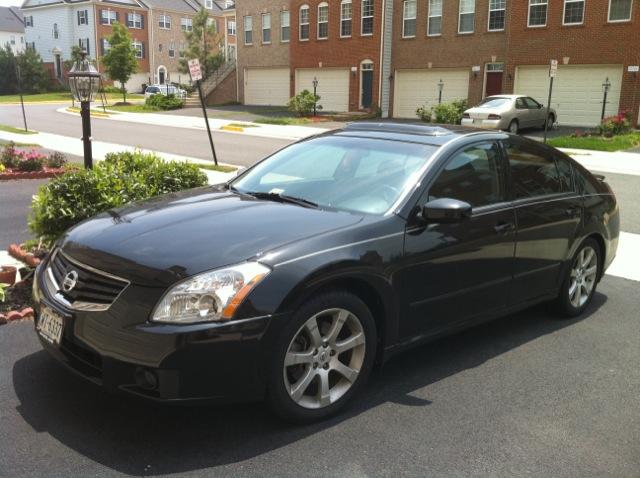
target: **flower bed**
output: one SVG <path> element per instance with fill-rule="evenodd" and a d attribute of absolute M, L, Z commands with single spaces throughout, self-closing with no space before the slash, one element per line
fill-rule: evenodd
<path fill-rule="evenodd" d="M 62 154 L 57 152 L 47 155 L 33 149 L 27 151 L 18 149 L 14 143 L 8 143 L 0 152 L 0 180 L 49 178 L 65 173 L 66 157 Z"/>

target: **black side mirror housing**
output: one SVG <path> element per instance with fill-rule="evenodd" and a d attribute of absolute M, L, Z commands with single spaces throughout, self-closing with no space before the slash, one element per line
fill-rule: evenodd
<path fill-rule="evenodd" d="M 466 202 L 449 198 L 440 198 L 428 202 L 422 207 L 421 214 L 421 219 L 430 223 L 453 223 L 460 222 L 471 217 L 472 211 L 472 206 Z"/>

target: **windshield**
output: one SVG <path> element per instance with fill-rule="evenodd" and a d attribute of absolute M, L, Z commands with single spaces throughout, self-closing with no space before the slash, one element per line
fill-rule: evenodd
<path fill-rule="evenodd" d="M 147 93 L 158 93 L 160 91 L 159 88 L 155 87 L 148 87 L 146 90 Z"/>
<path fill-rule="evenodd" d="M 508 98 L 504 98 L 500 97 L 501 98 L 488 98 L 482 101 L 478 106 L 485 108 L 499 108 L 509 105 L 512 100 Z"/>
<path fill-rule="evenodd" d="M 324 207 L 370 214 L 384 214 L 400 196 L 403 190 L 415 182 L 417 173 L 438 147 L 434 146 L 385 140 L 334 135 L 297 143 L 277 153 L 257 165 L 230 185 L 241 193 L 281 195 L 300 199 Z"/>

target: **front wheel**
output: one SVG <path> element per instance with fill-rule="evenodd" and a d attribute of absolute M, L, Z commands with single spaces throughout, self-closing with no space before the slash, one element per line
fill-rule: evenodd
<path fill-rule="evenodd" d="M 591 301 L 595 292 L 600 272 L 601 263 L 600 256 L 600 248 L 597 242 L 592 239 L 586 239 L 574 256 L 572 260 L 571 266 L 567 272 L 559 295 L 556 301 L 556 309 L 563 315 L 569 317 L 574 317 L 580 315 L 587 307 Z"/>
<path fill-rule="evenodd" d="M 545 125 L 547 129 L 548 130 L 552 130 L 555 122 L 555 119 L 553 115 L 550 115 L 547 117 L 546 124 L 544 123 L 543 122 L 542 129 L 545 129 Z"/>
<path fill-rule="evenodd" d="M 515 119 L 511 121 L 508 127 L 508 131 L 513 134 L 518 134 L 519 129 L 519 125 L 517 119 L 516 121 Z"/>
<path fill-rule="evenodd" d="M 301 306 L 281 333 L 273 358 L 268 386 L 268 398 L 273 411 L 286 420 L 297 423 L 306 423 L 326 418 L 342 409 L 365 383 L 372 369 L 376 346 L 376 332 L 374 320 L 367 306 L 356 296 L 346 292 L 330 292 L 314 298 Z"/>

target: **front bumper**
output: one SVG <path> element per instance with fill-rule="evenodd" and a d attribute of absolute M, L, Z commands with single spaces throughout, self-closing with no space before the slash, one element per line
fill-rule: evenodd
<path fill-rule="evenodd" d="M 76 373 L 111 392 L 125 392 L 156 400 L 173 402 L 209 400 L 219 402 L 260 400 L 265 390 L 264 352 L 269 349 L 267 331 L 275 316 L 267 316 L 230 322 L 183 325 L 159 324 L 139 319 L 141 307 L 127 299 L 138 292 L 133 285 L 105 312 L 75 311 L 68 309 L 48 295 L 41 273 L 46 264 L 42 264 L 38 269 L 34 282 L 34 297 L 37 327 L 42 305 L 48 307 L 62 316 L 64 324 L 60 346 L 50 344 L 38 334 L 43 347 L 53 357 Z"/>

